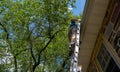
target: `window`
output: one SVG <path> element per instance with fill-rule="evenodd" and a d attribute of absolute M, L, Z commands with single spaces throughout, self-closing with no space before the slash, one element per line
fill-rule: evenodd
<path fill-rule="evenodd" d="M 114 2 L 112 11 L 111 15 L 111 18 L 108 23 L 105 29 L 105 34 L 104 32 L 105 36 L 111 44 L 113 46 L 114 46 L 114 42 L 113 42 L 115 38 L 117 31 L 120 26 L 120 0 L 115 0 L 115 4 Z"/>
<path fill-rule="evenodd" d="M 102 70 L 103 71 L 105 71 L 108 65 L 110 58 L 111 58 L 109 53 L 106 48 L 106 47 L 102 42 L 100 48 L 98 55 L 97 54 L 97 59 Z"/>
<path fill-rule="evenodd" d="M 120 32 L 119 30 L 114 40 L 114 48 L 120 58 Z"/>
<path fill-rule="evenodd" d="M 111 58 L 107 68 L 105 72 L 120 72 L 120 70 L 113 59 Z"/>
<path fill-rule="evenodd" d="M 118 16 L 119 17 L 115 17 L 117 18 L 113 28 L 112 29 L 110 36 L 109 34 L 109 39 L 108 40 L 115 50 L 119 57 L 120 57 L 120 10 Z M 105 33 L 106 37 L 108 35 L 110 31 L 107 31 L 107 26 L 106 28 L 106 35 Z M 110 27 L 109 26 L 109 28 L 110 28 Z M 109 30 L 109 29 L 108 28 L 108 30 Z M 107 32 L 108 32 L 108 33 L 107 34 Z"/>
<path fill-rule="evenodd" d="M 116 21 L 119 13 L 120 11 L 120 4 L 118 0 L 116 0 L 116 3 L 115 3 L 112 15 L 111 21 L 114 25 Z"/>
<path fill-rule="evenodd" d="M 112 32 L 109 38 L 109 42 L 113 45 L 113 40 L 114 40 L 117 33 L 120 27 L 120 14 L 119 12 L 119 17 L 117 19 L 116 23 L 114 25 L 114 29 L 113 27 Z"/>
<path fill-rule="evenodd" d="M 101 68 L 103 72 L 120 72 L 120 69 L 117 65 L 113 59 L 110 55 L 106 48 L 107 47 L 103 44 L 105 43 L 101 43 L 100 49 L 98 54 L 97 55 L 97 59 Z M 117 55 L 120 55 L 120 48 L 118 51 L 119 54 Z"/>
<path fill-rule="evenodd" d="M 105 32 L 104 34 L 107 39 L 109 38 L 112 32 L 113 28 L 114 25 L 113 25 L 110 21 L 106 27 Z"/>

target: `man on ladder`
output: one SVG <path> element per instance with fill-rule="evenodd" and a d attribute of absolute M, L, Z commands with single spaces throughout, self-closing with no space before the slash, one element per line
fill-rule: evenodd
<path fill-rule="evenodd" d="M 71 23 L 68 30 L 68 36 L 69 42 L 74 42 L 75 40 L 75 36 L 72 35 L 76 35 L 73 33 L 75 33 L 77 28 L 77 24 L 76 23 L 77 19 L 71 19 Z"/>
<path fill-rule="evenodd" d="M 77 19 L 71 19 L 71 21 L 70 25 L 68 29 L 68 37 L 70 44 L 69 48 L 70 48 L 69 56 L 71 57 L 73 55 L 75 43 L 76 37 L 77 24 L 76 23 Z"/>
<path fill-rule="evenodd" d="M 78 19 L 71 19 L 71 23 L 68 30 L 68 37 L 70 44 L 69 48 L 70 52 L 69 50 L 69 56 L 71 61 L 70 72 L 80 72 L 80 71 L 78 67 L 78 63 L 77 65 L 78 61 L 78 56 L 79 48 L 79 44 L 80 30 L 80 21 L 82 20 Z M 78 21 L 78 25 L 77 26 L 76 21 Z"/>

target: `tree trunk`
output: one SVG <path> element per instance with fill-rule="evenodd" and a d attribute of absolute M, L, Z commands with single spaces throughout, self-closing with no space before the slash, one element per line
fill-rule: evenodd
<path fill-rule="evenodd" d="M 33 72 L 35 72 L 36 67 L 40 64 L 38 63 L 37 63 L 33 65 Z"/>
<path fill-rule="evenodd" d="M 18 72 L 18 70 L 17 67 L 18 69 L 17 65 L 17 61 L 16 56 L 14 56 L 14 60 L 15 72 Z"/>

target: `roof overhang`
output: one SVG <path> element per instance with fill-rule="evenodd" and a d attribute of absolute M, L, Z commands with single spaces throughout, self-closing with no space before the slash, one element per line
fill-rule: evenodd
<path fill-rule="evenodd" d="M 87 72 L 87 67 L 88 67 L 91 55 L 94 48 L 95 43 L 99 32 L 102 24 L 102 22 L 106 12 L 108 4 L 110 0 L 86 0 L 85 8 L 83 14 L 83 16 L 81 24 L 81 42 L 82 42 L 80 47 L 79 58 L 79 65 L 83 66 L 82 67 L 83 72 Z"/>

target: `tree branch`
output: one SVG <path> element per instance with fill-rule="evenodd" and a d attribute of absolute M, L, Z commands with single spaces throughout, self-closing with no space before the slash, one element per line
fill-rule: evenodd
<path fill-rule="evenodd" d="M 32 33 L 35 28 L 35 27 L 31 29 L 33 30 L 29 31 L 28 29 L 28 34 L 27 38 L 26 38 L 29 44 L 29 45 L 31 56 L 33 59 L 33 60 L 35 63 L 36 65 L 36 61 L 33 51 L 33 46 L 31 38 Z"/>
<path fill-rule="evenodd" d="M 17 60 L 16 56 L 14 56 L 14 60 L 15 72 L 18 72 L 18 67 Z"/>
<path fill-rule="evenodd" d="M 30 48 L 30 52 L 33 59 L 36 65 L 36 61 L 35 57 L 33 53 L 33 45 L 31 41 L 29 44 Z"/>
<path fill-rule="evenodd" d="M 45 46 L 46 47 L 42 48 L 39 52 L 38 61 L 38 64 L 40 60 L 39 59 L 40 59 L 40 55 L 47 47 L 50 43 L 54 37 L 55 36 L 52 36 Z"/>
<path fill-rule="evenodd" d="M 9 34 L 7 30 L 1 22 L 0 23 L 0 27 L 1 25 L 3 29 L 6 33 L 6 39 L 10 38 L 9 37 Z"/>
<path fill-rule="evenodd" d="M 37 63 L 33 65 L 33 72 L 34 72 L 35 68 L 40 64 L 40 58 L 43 51 L 46 50 L 46 49 L 50 43 L 54 38 L 57 33 L 61 31 L 62 31 L 62 29 L 57 31 L 51 36 L 51 38 L 50 39 L 44 47 L 39 51 Z"/>
<path fill-rule="evenodd" d="M 39 51 L 38 64 L 40 60 L 40 57 L 41 53 L 45 50 L 52 40 L 58 32 L 62 31 L 63 30 L 60 30 L 56 31 L 47 43 L 43 48 L 43 49 Z"/>

